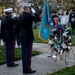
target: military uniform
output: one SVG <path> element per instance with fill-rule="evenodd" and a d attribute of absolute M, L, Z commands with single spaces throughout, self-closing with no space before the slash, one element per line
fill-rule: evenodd
<path fill-rule="evenodd" d="M 15 64 L 14 61 L 14 35 L 13 28 L 14 20 L 10 17 L 12 16 L 5 15 L 7 16 L 3 17 L 1 24 L 1 31 L 2 39 L 4 40 L 6 48 L 6 54 L 7 62 L 7 66 L 10 67 L 17 66 L 19 64 Z M 5 13 L 11 13 L 12 10 L 11 9 L 7 9 L 6 8 Z"/>
<path fill-rule="evenodd" d="M 36 22 L 40 21 L 40 17 L 35 13 L 35 16 L 33 16 L 30 14 L 26 12 L 23 12 L 19 17 L 17 24 L 17 29 L 21 43 L 22 49 L 22 59 L 23 69 L 23 73 L 29 73 L 31 69 L 31 60 L 32 46 L 34 38 L 33 31 L 32 27 L 33 21 Z"/>

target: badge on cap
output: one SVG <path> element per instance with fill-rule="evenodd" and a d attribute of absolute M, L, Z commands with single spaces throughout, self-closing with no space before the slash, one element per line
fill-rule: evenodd
<path fill-rule="evenodd" d="M 7 8 L 9 9 L 5 9 L 4 12 L 12 12 L 13 8 Z"/>

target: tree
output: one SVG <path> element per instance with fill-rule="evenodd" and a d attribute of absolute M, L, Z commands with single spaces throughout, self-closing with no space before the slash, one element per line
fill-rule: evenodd
<path fill-rule="evenodd" d="M 41 14 L 42 13 L 43 5 L 43 0 L 37 0 L 39 1 L 35 0 L 31 0 L 30 2 L 32 3 L 32 7 L 36 10 L 37 13 Z"/>
<path fill-rule="evenodd" d="M 64 9 L 69 10 L 71 7 L 75 7 L 75 0 L 59 0 L 61 1 L 57 0 L 60 7 L 62 7 Z"/>

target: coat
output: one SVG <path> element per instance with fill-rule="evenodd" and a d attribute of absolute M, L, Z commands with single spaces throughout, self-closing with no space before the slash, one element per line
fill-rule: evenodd
<path fill-rule="evenodd" d="M 35 14 L 35 16 L 33 16 L 30 14 L 26 12 L 23 12 L 19 17 L 17 23 L 17 33 L 21 42 L 32 41 L 34 40 L 33 29 L 32 30 L 33 20 L 35 22 L 39 22 L 40 20 L 40 19 L 39 15 Z"/>
<path fill-rule="evenodd" d="M 10 16 L 6 16 L 2 19 L 1 26 L 1 35 L 3 40 L 6 41 L 10 41 L 14 39 L 13 27 L 14 21 Z"/>

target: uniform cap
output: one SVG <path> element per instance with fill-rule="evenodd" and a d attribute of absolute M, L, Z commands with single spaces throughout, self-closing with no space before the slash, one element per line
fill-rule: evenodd
<path fill-rule="evenodd" d="M 12 12 L 13 8 L 7 8 L 9 9 L 5 9 L 4 12 Z"/>
<path fill-rule="evenodd" d="M 31 7 L 31 3 L 26 3 L 22 5 L 24 6 L 22 7 Z"/>

